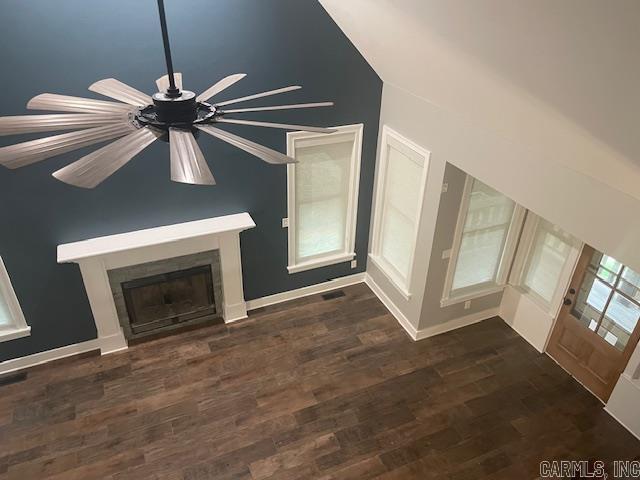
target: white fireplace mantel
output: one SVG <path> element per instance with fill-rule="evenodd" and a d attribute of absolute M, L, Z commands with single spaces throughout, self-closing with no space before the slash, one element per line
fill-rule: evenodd
<path fill-rule="evenodd" d="M 113 269 L 187 255 L 212 250 L 219 250 L 221 267 L 223 298 L 223 317 L 226 323 L 246 318 L 247 312 L 243 288 L 239 233 L 256 226 L 249 213 L 236 214 L 100 237 L 58 246 L 58 263 L 75 263 L 79 265 L 96 325 L 101 354 L 108 353 L 128 348 L 119 320 L 107 272 Z"/>

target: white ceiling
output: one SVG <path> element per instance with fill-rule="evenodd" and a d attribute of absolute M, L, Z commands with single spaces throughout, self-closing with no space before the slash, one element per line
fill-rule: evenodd
<path fill-rule="evenodd" d="M 592 177 L 636 198 L 640 198 L 640 49 L 640 0 L 476 0 L 319 0 L 325 8 L 386 83 L 390 83 L 511 140 L 527 146 L 574 170 Z"/>

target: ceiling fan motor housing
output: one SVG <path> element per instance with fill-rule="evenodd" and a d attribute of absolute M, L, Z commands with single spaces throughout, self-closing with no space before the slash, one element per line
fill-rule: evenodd
<path fill-rule="evenodd" d="M 171 97 L 164 93 L 157 93 L 152 96 L 157 117 L 157 120 L 164 123 L 185 123 L 195 121 L 198 115 L 197 112 L 198 108 L 196 100 L 196 96 L 194 92 L 183 90 L 179 97 Z"/>

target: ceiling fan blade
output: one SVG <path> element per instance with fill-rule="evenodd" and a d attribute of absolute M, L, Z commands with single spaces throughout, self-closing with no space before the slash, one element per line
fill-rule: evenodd
<path fill-rule="evenodd" d="M 303 88 L 300 86 L 289 86 L 273 90 L 263 92 L 247 96 L 229 100 L 223 102 L 219 102 L 215 103 L 216 107 L 248 101 L 253 99 L 265 97 L 287 92 Z"/>
<path fill-rule="evenodd" d="M 217 118 L 216 121 L 222 123 L 236 124 L 253 126 L 257 126 L 293 130 L 298 130 L 312 132 L 323 133 L 327 134 L 336 132 L 338 130 L 329 128 L 297 125 L 276 123 L 256 121 L 221 118 Z"/>
<path fill-rule="evenodd" d="M 156 80 L 156 84 L 159 92 L 164 92 L 170 87 L 169 78 L 167 74 L 166 74 Z M 183 89 L 182 78 L 182 73 L 174 72 L 174 77 L 175 83 L 177 88 L 181 90 Z"/>
<path fill-rule="evenodd" d="M 134 109 L 132 106 L 125 104 L 64 95 L 45 93 L 33 97 L 27 104 L 27 109 L 85 113 L 101 113 L 105 114 L 118 113 L 126 113 Z"/>
<path fill-rule="evenodd" d="M 89 90 L 134 106 L 142 107 L 153 104 L 152 98 L 148 95 L 113 78 L 97 81 L 89 87 Z"/>
<path fill-rule="evenodd" d="M 190 131 L 173 128 L 169 129 L 171 171 L 171 179 L 176 182 L 200 185 L 215 185 L 215 180 L 208 166 L 203 154 L 196 141 L 193 135 Z"/>
<path fill-rule="evenodd" d="M 332 102 L 318 102 L 314 103 L 294 104 L 285 105 L 257 107 L 225 110 L 218 112 L 224 114 L 265 111 L 285 110 L 324 107 L 332 106 L 335 104 Z"/>
<path fill-rule="evenodd" d="M 230 75 L 222 79 L 209 88 L 201 94 L 197 96 L 196 100 L 199 102 L 206 102 L 211 98 L 234 84 L 245 77 L 246 77 L 246 74 L 242 73 Z"/>
<path fill-rule="evenodd" d="M 295 159 L 279 152 L 246 139 L 209 125 L 198 125 L 197 128 L 204 132 L 243 150 L 263 160 L 268 163 L 275 164 L 279 164 L 298 163 Z"/>
<path fill-rule="evenodd" d="M 61 181 L 74 186 L 85 188 L 94 188 L 103 181 L 125 165 L 135 156 L 161 136 L 162 132 L 145 126 L 83 157 L 79 160 L 53 173 L 54 177 Z"/>
<path fill-rule="evenodd" d="M 70 130 L 90 128 L 103 125 L 126 122 L 128 118 L 127 114 L 123 113 L 119 114 L 61 114 L 39 115 L 14 116 L 0 117 L 0 136 L 27 133 L 63 130 Z"/>
<path fill-rule="evenodd" d="M 25 166 L 67 152 L 107 140 L 125 135 L 136 128 L 129 123 L 120 123 L 122 124 L 108 125 L 54 136 L 21 143 L 0 148 L 0 165 L 13 169 Z"/>

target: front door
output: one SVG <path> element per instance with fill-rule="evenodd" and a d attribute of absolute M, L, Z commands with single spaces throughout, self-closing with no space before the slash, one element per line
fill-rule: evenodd
<path fill-rule="evenodd" d="M 640 274 L 625 266 L 616 260 L 585 245 L 547 347 L 548 354 L 603 401 L 607 401 L 620 375 L 624 369 L 640 337 Z"/>

